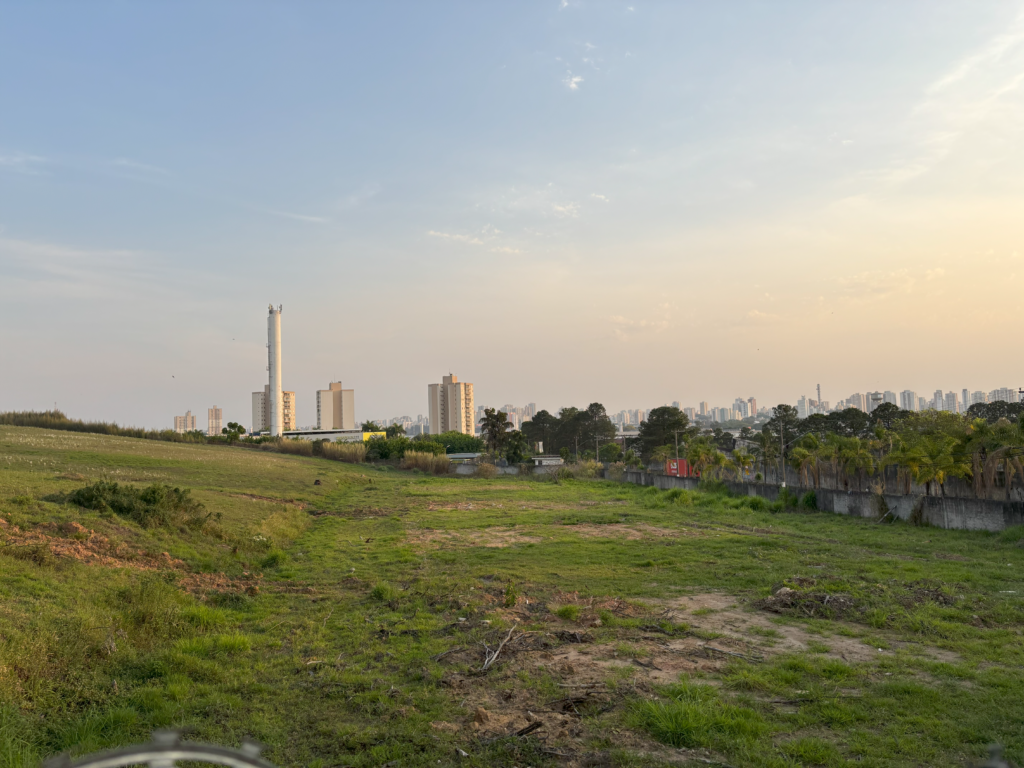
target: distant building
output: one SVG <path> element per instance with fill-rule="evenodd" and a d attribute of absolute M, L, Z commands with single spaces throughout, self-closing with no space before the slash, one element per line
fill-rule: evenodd
<path fill-rule="evenodd" d="M 342 382 L 338 382 L 330 382 L 328 390 L 320 390 L 316 392 L 317 412 L 317 429 L 336 429 L 351 430 L 356 428 L 354 412 L 354 389 L 342 389 Z"/>
<path fill-rule="evenodd" d="M 804 419 L 810 415 L 810 408 L 808 400 L 806 396 L 802 396 L 797 402 L 797 413 L 799 418 Z"/>
<path fill-rule="evenodd" d="M 701 401 L 699 404 L 699 415 L 704 416 L 709 415 L 710 411 L 710 407 L 708 401 Z"/>
<path fill-rule="evenodd" d="M 951 391 L 946 393 L 944 397 L 944 410 L 951 413 L 959 413 L 960 410 L 958 397 L 956 393 Z"/>
<path fill-rule="evenodd" d="M 938 411 L 943 411 L 945 408 L 945 399 L 942 390 L 936 390 L 933 395 L 931 407 Z"/>
<path fill-rule="evenodd" d="M 900 393 L 900 408 L 909 411 L 918 411 L 918 398 L 915 391 L 905 390 Z"/>
<path fill-rule="evenodd" d="M 864 394 L 856 393 L 847 398 L 847 407 L 857 408 L 862 411 L 868 412 L 867 399 Z"/>
<path fill-rule="evenodd" d="M 258 432 L 269 431 L 271 427 L 271 406 L 270 387 L 268 383 L 262 392 L 252 392 L 252 432 Z M 282 391 L 283 411 L 283 430 L 295 431 L 296 426 L 295 395 L 294 391 Z"/>
<path fill-rule="evenodd" d="M 433 435 L 451 431 L 472 435 L 476 434 L 473 383 L 459 382 L 456 376 L 451 374 L 443 377 L 442 383 L 428 385 L 428 401 L 430 430 Z"/>
<path fill-rule="evenodd" d="M 196 420 L 189 410 L 184 416 L 174 416 L 174 431 L 180 434 L 186 432 L 196 430 Z"/>
<path fill-rule="evenodd" d="M 692 407 L 687 407 L 682 409 L 684 413 L 691 422 L 696 418 L 696 409 Z"/>
<path fill-rule="evenodd" d="M 748 407 L 748 412 L 750 416 L 754 416 L 758 415 L 757 403 L 755 397 L 751 397 L 747 399 Z"/>
<path fill-rule="evenodd" d="M 884 391 L 882 403 L 889 403 L 897 405 L 897 396 L 895 392 L 889 391 Z"/>
<path fill-rule="evenodd" d="M 1019 395 L 1017 389 L 1005 388 L 1000 388 L 990 392 L 988 396 L 988 402 L 1004 401 L 1008 403 L 1016 403 L 1019 399 Z"/>
<path fill-rule="evenodd" d="M 208 430 L 207 434 L 211 436 L 222 434 L 222 409 L 214 405 L 213 407 L 208 409 Z"/>
<path fill-rule="evenodd" d="M 748 402 L 740 398 L 736 398 L 733 405 L 733 409 L 738 412 L 739 418 L 746 418 L 750 415 Z"/>
<path fill-rule="evenodd" d="M 928 406 L 927 400 L 923 397 L 918 396 L 918 406 L 917 411 L 923 411 L 927 410 Z"/>
<path fill-rule="evenodd" d="M 981 391 L 976 391 L 971 394 L 971 405 L 988 402 L 988 398 L 985 392 Z"/>

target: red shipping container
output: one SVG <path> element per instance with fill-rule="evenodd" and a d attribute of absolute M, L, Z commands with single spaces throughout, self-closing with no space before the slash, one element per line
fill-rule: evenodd
<path fill-rule="evenodd" d="M 698 477 L 699 473 L 695 472 L 685 459 L 670 459 L 666 462 L 665 471 L 666 475 L 677 477 Z"/>

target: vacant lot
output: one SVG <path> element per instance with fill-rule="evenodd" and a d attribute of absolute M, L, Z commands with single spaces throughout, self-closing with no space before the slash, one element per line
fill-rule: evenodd
<path fill-rule="evenodd" d="M 1003 743 L 1014 761 L 1024 761 L 1024 529 L 991 535 L 878 523 L 810 512 L 769 514 L 740 499 L 605 483 L 431 477 L 396 470 L 229 448 L 0 427 L 0 766 L 29 766 L 62 749 L 80 753 L 145 738 L 154 727 L 188 727 L 196 739 L 236 744 L 247 734 L 267 745 L 267 758 L 282 766 L 595 765 L 962 765 L 978 760 L 990 742 Z M 95 501 L 79 489 L 116 481 L 135 507 Z M 188 498 L 136 493 L 154 484 L 191 489 Z"/>

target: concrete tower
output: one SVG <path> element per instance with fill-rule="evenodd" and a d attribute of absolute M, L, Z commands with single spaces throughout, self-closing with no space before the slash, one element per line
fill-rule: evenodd
<path fill-rule="evenodd" d="M 281 436 L 283 431 L 284 411 L 282 388 L 281 355 L 281 312 L 283 307 L 279 306 L 276 310 L 269 304 L 268 331 L 268 350 L 270 432 L 271 436 Z"/>

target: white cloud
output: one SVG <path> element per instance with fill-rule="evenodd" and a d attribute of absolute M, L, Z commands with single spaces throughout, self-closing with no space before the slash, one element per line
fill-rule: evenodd
<path fill-rule="evenodd" d="M 578 90 L 579 86 L 579 83 L 583 82 L 584 78 L 580 76 L 574 76 L 570 70 L 563 81 L 566 86 L 571 90 Z"/>
<path fill-rule="evenodd" d="M 965 56 L 925 89 L 923 96 L 908 117 L 906 142 L 910 148 L 904 158 L 879 172 L 870 174 L 892 184 L 907 182 L 928 172 L 952 153 L 971 133 L 983 129 L 1005 133 L 1008 137 L 1018 134 L 1024 122 L 1024 109 L 1018 96 L 1024 80 L 1024 11 L 1022 11 L 1005 32 L 995 36 L 977 51 Z"/>
<path fill-rule="evenodd" d="M 140 171 L 148 173 L 154 173 L 162 175 L 170 175 L 170 171 L 163 168 L 138 162 L 125 158 L 119 158 L 114 160 L 114 165 L 126 168 L 132 170 Z"/>
<path fill-rule="evenodd" d="M 579 207 L 577 204 L 573 203 L 559 204 L 552 204 L 552 210 L 557 217 L 578 217 Z"/>
<path fill-rule="evenodd" d="M 268 212 L 274 215 L 295 220 L 312 223 L 325 223 L 330 220 L 327 218 L 314 216 L 294 213 L 285 211 L 269 210 Z"/>
<path fill-rule="evenodd" d="M 48 162 L 47 158 L 20 152 L 8 155 L 0 155 L 0 168 L 6 168 L 15 172 L 33 175 L 38 175 L 42 173 L 37 166 L 44 163 Z"/>
<path fill-rule="evenodd" d="M 483 245 L 484 241 L 473 235 L 447 233 L 431 230 L 427 232 L 428 236 L 436 237 L 450 241 L 476 245 Z"/>
<path fill-rule="evenodd" d="M 496 247 L 489 249 L 493 252 L 500 253 L 513 254 L 517 254 L 522 252 L 518 249 L 504 246 Z"/>
<path fill-rule="evenodd" d="M 48 300 L 54 297 L 115 300 L 126 295 L 151 295 L 162 292 L 173 293 L 165 275 L 157 275 L 152 255 L 137 251 L 104 249 L 78 249 L 49 243 L 0 238 L 0 285 L 9 299 L 37 296 Z"/>
<path fill-rule="evenodd" d="M 602 201 L 607 203 L 611 201 L 604 195 L 595 193 L 591 193 L 591 197 Z"/>

